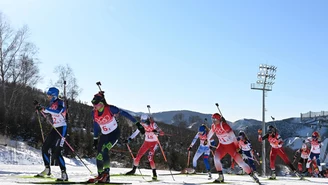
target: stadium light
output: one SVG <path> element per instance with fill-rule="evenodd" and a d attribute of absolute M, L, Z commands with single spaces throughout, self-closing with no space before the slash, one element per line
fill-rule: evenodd
<path fill-rule="evenodd" d="M 272 65 L 262 64 L 260 64 L 259 69 L 259 71 L 257 75 L 258 79 L 256 82 L 251 84 L 251 89 L 256 90 L 261 90 L 262 92 L 262 136 L 264 136 L 266 127 L 265 126 L 265 93 L 268 91 L 272 91 L 272 87 L 274 83 L 276 76 L 277 67 Z M 263 173 L 262 176 L 264 177 L 266 174 L 266 163 L 265 159 L 266 155 L 265 141 L 263 141 L 262 144 L 262 169 Z"/>

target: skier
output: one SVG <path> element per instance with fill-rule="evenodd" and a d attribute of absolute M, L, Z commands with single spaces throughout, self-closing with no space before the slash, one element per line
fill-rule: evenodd
<path fill-rule="evenodd" d="M 210 165 L 208 160 L 210 153 L 211 152 L 210 147 L 213 146 L 215 147 L 215 143 L 213 139 L 210 140 L 210 142 L 208 142 L 207 137 L 207 135 L 210 129 L 204 124 L 199 127 L 198 132 L 193 139 L 189 147 L 188 146 L 188 151 L 190 151 L 197 140 L 199 137 L 200 143 L 200 144 L 193 158 L 193 167 L 194 169 L 189 173 L 195 173 L 195 169 L 197 166 L 197 161 L 200 156 L 204 154 L 203 159 L 205 166 L 210 180 L 212 177 L 210 170 Z"/>
<path fill-rule="evenodd" d="M 209 132 L 207 139 L 209 140 L 213 135 L 215 133 L 219 141 L 219 145 L 215 151 L 214 161 L 217 172 L 218 170 L 219 177 L 214 181 L 219 183 L 224 182 L 224 177 L 222 171 L 222 165 L 220 160 L 227 154 L 229 154 L 244 171 L 252 177 L 254 181 L 260 184 L 259 180 L 248 165 L 243 161 L 242 157 L 238 154 L 237 149 L 239 148 L 237 140 L 235 135 L 232 129 L 221 115 L 217 113 L 216 113 L 212 115 L 212 121 L 213 123 Z"/>
<path fill-rule="evenodd" d="M 125 117 L 134 123 L 138 128 L 143 135 L 144 133 L 144 129 L 140 123 L 132 116 L 128 113 L 116 107 L 117 106 L 107 104 L 103 91 L 98 92 L 100 93 L 95 94 L 92 100 L 93 108 L 92 114 L 94 123 L 94 146 L 97 151 L 96 164 L 97 164 L 98 176 L 94 178 L 90 178 L 87 182 L 92 183 L 103 183 L 110 182 L 110 166 L 109 152 L 116 144 L 120 135 L 120 130 L 117 122 L 115 118 L 116 116 L 121 115 Z M 98 140 L 98 137 L 100 129 L 102 134 L 100 136 Z"/>
<path fill-rule="evenodd" d="M 248 164 L 251 168 L 253 172 L 256 172 L 256 168 L 254 162 L 255 158 L 254 153 L 254 149 L 253 151 L 252 146 L 250 142 L 250 141 L 244 131 L 240 131 L 238 136 L 237 139 L 239 146 L 240 150 L 242 154 L 245 158 L 247 160 Z"/>
<path fill-rule="evenodd" d="M 153 173 L 153 177 L 152 178 L 153 180 L 157 180 L 157 176 L 155 163 L 153 158 L 156 150 L 158 146 L 158 138 L 156 134 L 159 133 L 160 137 L 164 135 L 164 133 L 158 126 L 147 114 L 142 114 L 144 115 L 141 115 L 140 121 L 142 125 L 145 129 L 145 139 L 143 144 L 140 148 L 134 161 L 133 169 L 125 174 L 127 175 L 131 175 L 135 174 L 136 168 L 138 167 L 140 160 L 145 153 L 149 150 L 148 155 L 148 160 Z M 139 130 L 136 130 L 128 139 L 123 142 L 127 143 L 130 143 L 140 132 Z"/>
<path fill-rule="evenodd" d="M 311 162 L 315 160 L 316 158 L 316 163 L 318 166 L 319 171 L 319 175 L 320 177 L 324 177 L 324 172 L 322 170 L 322 166 L 320 164 L 320 155 L 321 145 L 322 147 L 323 143 L 321 143 L 321 140 L 319 132 L 315 131 L 312 133 L 312 137 L 307 138 L 305 141 L 305 143 L 311 143 L 311 147 L 310 154 L 308 160 L 306 164 L 306 168 L 309 169 L 310 167 Z"/>
<path fill-rule="evenodd" d="M 283 141 L 281 137 L 278 133 L 277 129 L 271 125 L 269 125 L 267 129 L 268 129 L 268 133 L 262 137 L 261 134 L 262 134 L 262 130 L 260 128 L 258 132 L 259 133 L 258 138 L 259 142 L 261 142 L 267 138 L 271 146 L 270 156 L 270 160 L 271 176 L 269 179 L 276 179 L 275 164 L 276 157 L 277 155 L 281 157 L 281 158 L 285 163 L 287 165 L 291 168 L 292 172 L 295 173 L 296 176 L 301 177 L 299 173 L 297 172 L 295 168 L 290 161 L 283 148 L 282 149 Z"/>
<path fill-rule="evenodd" d="M 310 150 L 307 146 L 307 144 L 303 143 L 301 148 L 296 151 L 294 155 L 294 162 L 297 158 L 297 154 L 298 156 L 300 153 L 300 158 L 298 162 L 298 169 L 300 173 L 307 173 L 306 172 L 306 170 L 303 172 L 303 165 L 306 165 L 307 163 L 310 152 Z M 308 173 L 311 174 L 312 174 L 312 168 L 308 168 Z"/>
<path fill-rule="evenodd" d="M 59 91 L 56 87 L 50 87 L 47 92 L 47 98 L 50 102 L 50 106 L 46 108 L 41 106 L 35 99 L 34 104 L 37 110 L 47 114 L 50 114 L 52 118 L 52 125 L 53 127 L 48 136 L 44 142 L 42 148 L 42 155 L 45 167 L 43 171 L 35 176 L 40 177 L 50 176 L 51 174 L 49 149 L 52 149 L 52 155 L 59 164 L 61 171 L 61 177 L 56 179 L 59 181 L 68 181 L 68 176 L 66 172 L 66 167 L 64 159 L 62 155 L 63 145 L 64 147 L 65 138 L 67 134 L 67 124 L 65 120 L 66 114 L 66 107 L 62 99 L 58 99 Z"/>

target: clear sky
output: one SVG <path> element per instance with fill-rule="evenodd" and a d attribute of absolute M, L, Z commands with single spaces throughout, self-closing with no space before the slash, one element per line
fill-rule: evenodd
<path fill-rule="evenodd" d="M 151 105 L 153 112 L 176 110 L 190 110 L 205 113 L 213 113 L 217 111 L 215 103 L 219 103 L 223 115 L 230 121 L 246 118 L 262 119 L 262 91 L 251 90 L 250 85 L 256 82 L 260 64 L 274 65 L 278 67 L 273 91 L 268 93 L 266 99 L 266 121 L 272 116 L 278 120 L 293 117 L 299 117 L 301 113 L 312 111 L 327 111 L 328 31 L 328 1 L 322 0 L 311 1 L 305 0 L 254 0 L 250 1 L 238 0 L 209 0 L 205 1 L 183 0 L 42 0 L 0 0 L 0 9 L 17 29 L 26 23 L 29 27 L 31 34 L 29 39 L 36 44 L 39 49 L 40 68 L 43 81 L 36 86 L 44 91 L 48 87 L 50 78 L 54 81 L 58 79 L 53 72 L 56 65 L 69 65 L 73 70 L 80 86 L 83 90 L 79 97 L 80 100 L 89 102 L 98 90 L 96 82 L 100 80 L 108 102 L 129 110 L 147 112 L 147 104 Z"/>

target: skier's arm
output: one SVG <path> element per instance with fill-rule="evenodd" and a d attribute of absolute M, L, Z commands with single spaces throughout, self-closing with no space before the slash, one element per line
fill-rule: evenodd
<path fill-rule="evenodd" d="M 139 131 L 143 134 L 145 133 L 145 129 L 144 128 L 140 123 L 140 122 L 135 119 L 132 115 L 125 111 L 116 107 L 117 106 L 109 105 L 110 111 L 113 114 L 119 114 L 125 117 L 131 121 L 137 126 L 138 130 L 141 130 Z"/>
<path fill-rule="evenodd" d="M 133 132 L 131 136 L 128 137 L 131 139 L 133 139 L 141 132 L 138 130 L 139 129 L 135 130 L 134 134 Z"/>
<path fill-rule="evenodd" d="M 94 111 L 92 111 L 92 115 L 93 125 L 93 131 L 94 139 L 98 139 L 99 134 L 100 130 L 100 126 L 99 125 L 94 119 Z"/>
<path fill-rule="evenodd" d="M 110 108 L 110 112 L 113 114 L 119 114 L 125 117 L 131 121 L 131 122 L 136 123 L 137 121 L 132 115 L 127 112 L 123 110 L 118 108 L 118 107 L 111 105 L 108 107 Z"/>
<path fill-rule="evenodd" d="M 193 146 L 196 142 L 199 137 L 198 132 L 193 139 L 190 145 L 190 147 L 194 147 Z"/>

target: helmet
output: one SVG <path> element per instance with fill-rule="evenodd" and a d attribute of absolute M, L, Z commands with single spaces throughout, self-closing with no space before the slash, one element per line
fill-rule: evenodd
<path fill-rule="evenodd" d="M 267 128 L 269 134 L 271 134 L 275 132 L 276 131 L 274 127 L 271 125 L 270 124 Z"/>
<path fill-rule="evenodd" d="M 140 118 L 140 122 L 148 124 L 150 123 L 149 116 L 146 114 L 142 114 Z"/>
<path fill-rule="evenodd" d="M 312 138 L 317 139 L 319 137 L 319 133 L 316 131 L 312 133 Z"/>
<path fill-rule="evenodd" d="M 206 128 L 203 124 L 201 127 L 200 125 L 198 132 L 202 134 L 205 134 Z"/>
<path fill-rule="evenodd" d="M 212 120 L 213 122 L 217 120 L 221 120 L 221 115 L 217 113 L 214 113 L 211 118 L 212 118 Z"/>
<path fill-rule="evenodd" d="M 57 98 L 59 94 L 59 90 L 57 88 L 53 87 L 49 88 L 49 90 L 47 91 L 47 95 L 49 95 Z"/>

